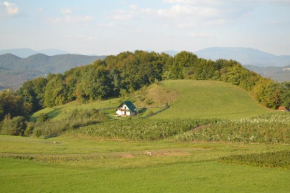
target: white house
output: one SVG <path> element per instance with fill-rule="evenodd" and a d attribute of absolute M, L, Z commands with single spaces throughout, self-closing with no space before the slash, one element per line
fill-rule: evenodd
<path fill-rule="evenodd" d="M 137 114 L 136 108 L 133 104 L 133 103 L 129 101 L 126 101 L 122 103 L 118 108 L 116 112 L 117 116 L 133 116 Z"/>

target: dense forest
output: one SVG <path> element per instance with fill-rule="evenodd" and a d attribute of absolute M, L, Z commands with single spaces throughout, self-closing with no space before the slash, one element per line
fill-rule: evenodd
<path fill-rule="evenodd" d="M 43 108 L 50 107 L 67 103 L 76 100 L 82 103 L 88 102 L 99 99 L 106 99 L 121 96 L 127 93 L 130 93 L 154 82 L 169 79 L 184 79 L 224 81 L 240 87 L 248 91 L 264 106 L 275 109 L 281 105 L 290 108 L 290 82 L 278 83 L 270 79 L 264 78 L 257 74 L 244 68 L 241 64 L 235 61 L 221 59 L 214 61 L 202 59 L 191 53 L 183 51 L 173 57 L 164 53 L 160 54 L 154 52 L 136 51 L 134 53 L 130 52 L 124 52 L 115 56 L 111 55 L 102 60 L 95 61 L 93 64 L 74 68 L 62 74 L 50 74 L 45 78 L 42 77 L 27 81 L 22 86 L 18 91 L 14 92 L 10 90 L 1 91 L 0 96 L 0 120 L 6 118 L 21 116 L 28 118 L 30 114 Z"/>

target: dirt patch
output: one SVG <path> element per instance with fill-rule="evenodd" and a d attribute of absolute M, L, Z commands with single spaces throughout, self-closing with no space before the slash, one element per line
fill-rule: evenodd
<path fill-rule="evenodd" d="M 185 156 L 192 155 L 188 152 L 165 152 L 160 155 L 161 156 Z"/>
<path fill-rule="evenodd" d="M 154 151 L 150 152 L 145 152 L 144 154 L 151 157 L 156 157 L 171 156 L 185 156 L 192 155 L 189 152 L 185 151 Z"/>
<path fill-rule="evenodd" d="M 131 159 L 135 157 L 131 154 L 125 154 L 121 157 L 128 159 Z"/>

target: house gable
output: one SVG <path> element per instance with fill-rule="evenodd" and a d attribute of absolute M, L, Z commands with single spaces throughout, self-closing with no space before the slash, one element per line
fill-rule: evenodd
<path fill-rule="evenodd" d="M 133 103 L 129 101 L 126 101 L 122 103 L 118 108 L 124 108 L 126 106 L 130 111 L 135 112 L 137 111 L 135 110 L 136 108 L 133 104 Z"/>
<path fill-rule="evenodd" d="M 135 109 L 137 108 L 133 105 L 133 103 L 129 101 L 126 101 L 122 103 L 118 108 L 116 112 L 117 115 L 122 116 L 129 116 L 136 115 L 136 113 L 137 113 Z"/>

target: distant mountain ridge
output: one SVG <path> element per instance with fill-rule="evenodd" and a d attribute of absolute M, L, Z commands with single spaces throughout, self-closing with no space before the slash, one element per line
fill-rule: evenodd
<path fill-rule="evenodd" d="M 213 48 L 208 48 L 194 52 L 197 56 L 202 58 L 214 60 L 221 59 L 227 59 L 227 60 L 231 59 L 235 60 L 239 62 L 243 65 L 252 65 L 262 67 L 274 66 L 279 67 L 285 66 L 290 64 L 290 56 L 286 55 L 278 56 L 265 52 L 255 49 L 250 48 L 234 47 L 211 47 Z"/>
<path fill-rule="evenodd" d="M 61 55 L 49 56 L 42 54 L 37 54 L 30 56 L 26 58 L 21 58 L 12 54 L 4 54 L 0 56 L 0 87 L 5 88 L 10 88 L 17 89 L 21 86 L 24 81 L 35 78 L 36 77 L 43 76 L 50 73 L 62 73 L 70 69 L 78 66 L 90 64 L 97 60 L 106 58 L 103 56 L 91 56 L 71 54 L 65 54 Z"/>
<path fill-rule="evenodd" d="M 245 69 L 246 68 L 259 74 L 264 77 L 270 78 L 274 80 L 279 82 L 290 81 L 290 65 L 282 67 L 272 67 L 274 66 L 268 67 L 261 67 L 249 65 L 245 65 Z"/>
<path fill-rule="evenodd" d="M 19 48 L 17 49 L 8 49 L 0 50 L 0 55 L 7 54 L 12 54 L 21 58 L 25 58 L 39 53 L 42 54 L 44 54 L 50 56 L 65 54 L 68 54 L 68 52 L 62 50 L 56 49 L 49 49 L 41 50 L 37 51 L 29 48 Z"/>

